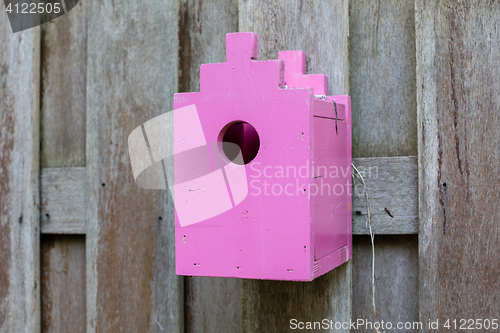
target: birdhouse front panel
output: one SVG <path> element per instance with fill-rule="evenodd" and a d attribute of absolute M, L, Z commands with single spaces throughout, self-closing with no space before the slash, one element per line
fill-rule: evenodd
<path fill-rule="evenodd" d="M 226 35 L 226 63 L 201 65 L 200 92 L 176 94 L 174 101 L 175 117 L 188 117 L 193 126 L 174 127 L 174 141 L 178 151 L 185 151 L 187 147 L 199 149 L 199 157 L 210 161 L 208 171 L 190 175 L 191 179 L 175 180 L 175 202 L 176 272 L 181 275 L 231 277 L 282 280 L 309 281 L 347 261 L 351 255 L 351 147 L 350 96 L 327 96 L 327 81 L 325 75 L 305 75 L 305 54 L 301 51 L 280 52 L 279 60 L 257 61 L 257 35 L 253 33 L 235 33 Z M 185 177 L 183 169 L 175 162 L 175 177 Z"/>

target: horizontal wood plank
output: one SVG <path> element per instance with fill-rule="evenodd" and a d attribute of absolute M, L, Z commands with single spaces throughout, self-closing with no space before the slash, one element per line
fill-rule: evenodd
<path fill-rule="evenodd" d="M 86 171 L 86 167 L 73 167 L 69 168 L 45 168 L 41 169 L 41 177 L 40 181 L 41 191 L 41 232 L 45 234 L 85 234 L 86 230 L 86 220 L 85 216 L 86 202 L 85 203 L 86 192 L 85 187 Z"/>
<path fill-rule="evenodd" d="M 367 185 L 370 208 L 372 229 L 375 234 L 418 234 L 418 164 L 417 157 L 399 157 L 354 158 L 353 163 L 363 176 Z M 363 187 L 356 179 L 353 190 L 353 234 L 358 235 L 369 233 L 366 223 L 367 206 Z"/>
<path fill-rule="evenodd" d="M 418 209 L 417 190 L 418 184 L 417 169 L 417 157 L 391 157 L 361 158 L 353 159 L 354 164 L 362 174 L 367 185 L 371 210 L 371 220 L 373 232 L 377 234 L 418 234 Z M 41 211 L 42 233 L 63 234 L 85 234 L 85 182 L 86 172 L 84 167 L 76 167 L 72 168 L 44 168 L 41 172 Z M 366 223 L 367 206 L 363 188 L 358 181 L 353 189 L 353 234 L 358 235 L 368 234 Z"/>

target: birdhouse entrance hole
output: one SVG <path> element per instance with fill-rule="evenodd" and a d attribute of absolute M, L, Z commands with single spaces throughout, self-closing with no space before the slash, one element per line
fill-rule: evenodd
<path fill-rule="evenodd" d="M 250 123 L 239 121 L 237 122 L 233 122 L 224 127 L 221 133 L 222 148 L 224 153 L 227 158 L 237 164 L 242 164 L 240 159 L 236 159 L 239 153 L 238 149 L 232 144 L 236 144 L 240 148 L 243 159 L 243 164 L 247 164 L 253 160 L 257 156 L 260 146 L 260 138 L 255 128 Z M 230 145 L 223 145 L 226 143 L 233 143 Z"/>

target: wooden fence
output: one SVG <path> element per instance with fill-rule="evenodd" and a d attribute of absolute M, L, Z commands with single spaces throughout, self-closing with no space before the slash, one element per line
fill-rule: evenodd
<path fill-rule="evenodd" d="M 196 0 L 83 0 L 65 16 L 40 27 L 12 34 L 6 14 L 0 12 L 0 332 L 289 332 L 291 318 L 303 321 L 374 319 L 371 291 L 371 243 L 365 223 L 366 207 L 362 196 L 353 197 L 353 260 L 310 283 L 177 276 L 175 272 L 173 206 L 164 191 L 145 191 L 135 186 L 129 163 L 127 137 L 134 128 L 153 117 L 173 109 L 173 93 L 199 90 L 199 65 L 225 61 L 225 33 L 250 30 L 259 34 L 259 59 L 276 59 L 280 50 L 301 49 L 307 53 L 308 73 L 327 74 L 330 94 L 348 94 L 352 96 L 353 164 L 375 172 L 367 178 L 375 236 L 377 319 L 387 322 L 423 322 L 423 332 L 429 332 L 428 320 L 500 319 L 500 260 L 500 167 L 500 2 L 491 0 L 310 0 L 306 1 Z M 411 328 L 399 332 L 421 331 Z"/>

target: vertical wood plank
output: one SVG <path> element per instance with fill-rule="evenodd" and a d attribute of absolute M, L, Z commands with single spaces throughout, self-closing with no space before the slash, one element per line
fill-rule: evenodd
<path fill-rule="evenodd" d="M 13 34 L 6 14 L 0 15 L 0 196 L 0 332 L 40 332 L 40 303 L 39 258 L 40 235 L 39 222 L 39 125 L 40 43 L 40 31 L 38 27 Z"/>
<path fill-rule="evenodd" d="M 255 31 L 259 36 L 259 60 L 277 59 L 279 51 L 302 49 L 306 54 L 306 73 L 312 73 L 326 74 L 328 78 L 329 94 L 344 94 L 348 92 L 349 84 L 348 40 L 349 28 L 348 1 L 343 0 L 325 1 L 289 1 L 281 0 L 272 2 L 253 0 L 239 0 L 239 31 Z"/>
<path fill-rule="evenodd" d="M 42 26 L 41 64 L 42 68 L 41 133 L 41 167 L 45 168 L 56 167 L 85 167 L 85 138 L 87 50 L 87 1 L 80 1 L 76 7 L 65 15 Z"/>
<path fill-rule="evenodd" d="M 41 235 L 41 281 L 42 303 L 42 332 L 70 332 L 81 333 L 86 332 L 86 308 L 85 295 L 86 287 L 85 270 L 86 264 L 85 253 L 85 235 Z"/>
<path fill-rule="evenodd" d="M 247 1 L 239 0 L 239 31 L 254 31 L 259 34 L 259 59 L 277 59 L 279 50 L 303 49 L 307 57 L 307 73 L 319 73 L 328 75 L 329 94 L 348 94 L 349 82 L 348 45 L 348 1 L 274 1 L 270 2 L 249 0 Z M 242 289 L 243 299 L 243 320 L 242 327 L 244 332 L 290 332 L 290 319 L 302 321 L 321 321 L 324 317 L 334 321 L 348 322 L 351 317 L 351 261 L 309 283 L 294 282 L 244 280 Z"/>
<path fill-rule="evenodd" d="M 352 99 L 353 121 L 353 157 L 377 157 L 417 155 L 417 122 L 415 80 L 415 45 L 414 0 L 383 0 L 379 1 L 355 0 L 350 2 L 350 35 L 349 44 L 350 66 L 350 90 Z M 418 265 L 416 236 L 401 236 L 383 237 L 375 236 L 377 320 L 396 322 L 401 321 L 416 321 L 418 317 L 418 288 L 415 269 Z M 353 319 L 363 319 L 375 321 L 372 302 L 371 281 L 371 241 L 367 237 L 353 236 Z M 384 207 L 371 207 L 380 210 L 384 211 Z M 395 294 L 396 290 L 403 291 Z"/>
<path fill-rule="evenodd" d="M 397 322 L 415 322 L 419 320 L 418 313 L 418 235 L 375 235 L 375 246 L 376 266 L 375 273 L 377 317 L 377 321 L 391 322 L 395 327 Z M 372 248 L 369 236 L 356 236 L 353 248 L 353 320 L 361 319 L 374 322 L 372 299 L 372 283 L 371 278 L 372 256 Z M 419 332 L 416 326 L 415 329 L 385 330 L 399 332 Z M 355 332 L 366 333 L 373 333 L 373 329 L 360 328 Z"/>
<path fill-rule="evenodd" d="M 349 50 L 350 62 L 350 88 L 352 101 L 353 147 L 353 158 L 364 157 L 412 156 L 417 156 L 417 144 L 415 70 L 415 36 L 414 13 L 415 0 L 382 0 L 378 1 L 362 0 L 352 0 L 350 6 L 350 46 Z"/>
<path fill-rule="evenodd" d="M 41 63 L 42 82 L 41 89 L 41 150 L 40 162 L 42 167 L 47 168 L 78 167 L 85 166 L 86 96 L 87 56 L 87 15 L 88 1 L 83 1 L 67 14 L 42 26 Z M 41 240 L 42 329 L 46 332 L 86 332 L 86 319 L 85 236 L 54 235 L 44 235 Z M 51 223 L 51 217 L 49 213 L 41 214 L 42 222 Z M 46 201 L 42 190 L 42 204 Z"/>
<path fill-rule="evenodd" d="M 186 277 L 185 284 L 185 307 L 186 332 L 228 332 L 235 333 L 241 331 L 242 314 L 241 287 L 241 279 L 202 277 Z"/>
<path fill-rule="evenodd" d="M 210 0 L 201 2 L 196 0 L 182 0 L 180 9 L 179 40 L 180 45 L 179 56 L 180 65 L 179 92 L 190 92 L 199 91 L 200 73 L 200 65 L 204 63 L 225 62 L 225 34 L 238 31 L 238 4 L 236 0 Z M 241 331 L 241 280 L 237 279 L 202 277 L 185 277 L 185 324 L 186 332 L 203 332 L 232 333 Z"/>
<path fill-rule="evenodd" d="M 174 215 L 173 204 L 165 191 L 141 190 L 134 182 L 128 153 L 127 138 L 131 131 L 153 117 L 173 109 L 173 96 L 178 86 L 178 26 L 179 2 L 175 0 L 167 1 L 117 1 L 104 0 L 91 2 L 88 28 L 87 128 L 87 170 L 88 174 L 87 249 L 87 332 L 183 332 L 183 278 L 175 275 L 174 244 Z"/>
<path fill-rule="evenodd" d="M 225 62 L 226 58 L 225 49 L 225 34 L 238 31 L 238 4 L 237 0 L 224 0 L 220 1 L 214 0 L 201 1 L 191 0 L 181 0 L 179 28 L 179 42 L 180 46 L 179 55 L 180 66 L 179 85 L 179 92 L 194 92 L 199 91 L 200 81 L 200 66 L 205 63 L 210 63 Z"/>
<path fill-rule="evenodd" d="M 497 201 L 500 196 L 500 170 L 497 163 L 500 158 L 500 94 L 500 37 L 499 33 L 500 3 L 492 1 L 426 1 L 416 0 L 417 95 L 418 107 L 420 232 L 419 241 L 420 271 L 420 318 L 425 324 L 430 319 L 440 321 L 440 329 L 434 330 L 424 326 L 424 332 L 442 331 L 445 319 L 496 318 L 500 317 L 500 309 L 497 305 L 500 297 L 500 263 L 497 256 L 500 251 L 500 208 Z"/>

